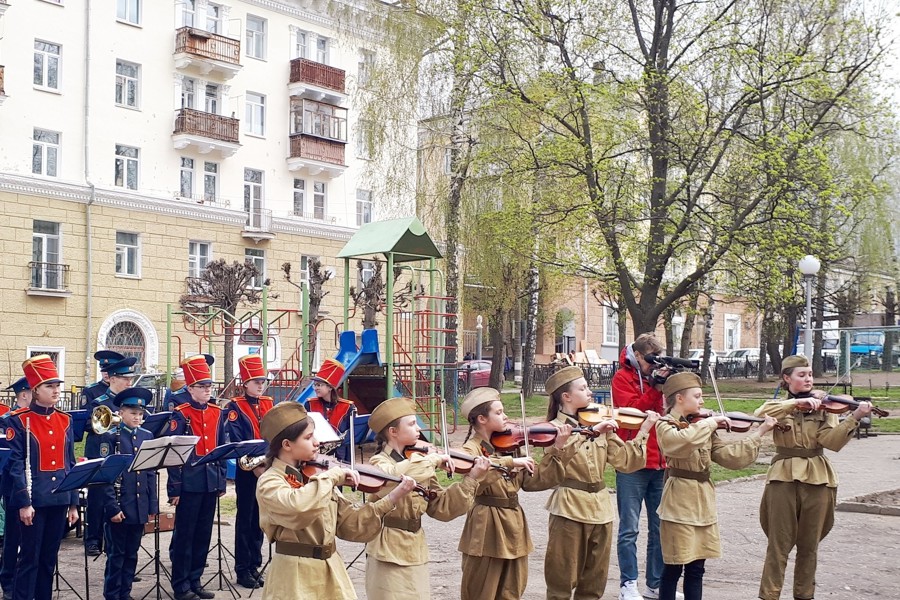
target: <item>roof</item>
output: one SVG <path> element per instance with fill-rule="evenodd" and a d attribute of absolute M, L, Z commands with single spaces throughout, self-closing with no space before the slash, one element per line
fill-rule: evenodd
<path fill-rule="evenodd" d="M 359 258 L 379 254 L 387 255 L 393 253 L 394 263 L 416 261 L 431 258 L 441 258 L 442 256 L 417 216 L 404 218 L 369 223 L 361 227 L 338 254 L 337 258 Z"/>

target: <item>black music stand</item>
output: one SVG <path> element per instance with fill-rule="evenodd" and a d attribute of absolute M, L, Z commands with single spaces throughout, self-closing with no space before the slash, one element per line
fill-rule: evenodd
<path fill-rule="evenodd" d="M 196 444 L 199 440 L 199 436 L 183 436 L 167 436 L 143 442 L 134 456 L 129 471 L 144 471 L 151 470 L 158 471 L 164 468 L 185 466 Z M 160 579 L 160 570 L 166 570 L 160 559 L 159 528 L 159 513 L 154 517 L 154 552 L 152 561 L 154 565 L 155 585 L 140 598 L 143 600 L 155 591 L 157 600 L 161 599 L 163 593 L 171 600 L 175 597 L 162 587 Z M 157 473 L 157 497 L 160 498 L 160 477 Z M 148 565 L 144 565 L 138 572 L 142 571 Z"/>
<path fill-rule="evenodd" d="M 116 480 L 129 465 L 131 457 L 127 455 L 120 455 L 116 454 L 101 458 L 87 460 L 76 464 L 69 470 L 60 483 L 51 493 L 71 492 L 84 487 L 113 484 Z M 90 600 L 89 563 L 87 549 L 84 548 L 85 595 L 83 599 L 66 578 L 59 573 L 58 562 L 55 575 L 56 587 L 55 591 L 60 592 L 59 582 L 60 578 L 72 592 L 81 600 Z"/>
<path fill-rule="evenodd" d="M 246 440 L 244 441 L 227 443 L 217 447 L 193 463 L 192 466 L 197 466 L 229 459 L 239 459 L 244 456 L 259 456 L 265 454 L 269 444 L 264 440 Z M 216 515 L 217 523 L 217 541 L 215 547 L 217 551 L 218 570 L 204 585 L 208 585 L 218 578 L 218 590 L 223 591 L 223 583 L 234 599 L 242 597 L 230 579 L 231 572 L 223 553 L 228 553 L 233 559 L 235 558 L 229 549 L 225 548 L 222 542 L 221 529 L 220 497 L 217 497 Z M 224 574 L 227 568 L 229 578 Z"/>

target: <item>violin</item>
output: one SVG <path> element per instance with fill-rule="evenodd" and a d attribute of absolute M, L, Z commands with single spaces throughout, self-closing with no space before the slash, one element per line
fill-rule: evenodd
<path fill-rule="evenodd" d="M 368 465 L 356 465 L 351 468 L 360 474 L 360 480 L 356 490 L 366 493 L 377 493 L 388 483 L 398 484 L 402 482 L 402 477 L 391 475 L 375 467 Z M 306 482 L 312 477 L 335 467 L 351 469 L 350 465 L 324 455 L 319 455 L 313 460 L 302 463 L 301 472 Z M 417 483 L 412 491 L 428 501 L 434 500 L 438 493 Z"/>
<path fill-rule="evenodd" d="M 537 447 L 549 447 L 555 443 L 558 432 L 557 428 L 549 424 L 528 426 L 527 429 L 517 425 L 502 432 L 496 432 L 491 435 L 490 443 L 500 452 L 511 452 L 525 445 L 526 437 L 529 445 Z M 593 438 L 597 438 L 600 434 L 589 427 L 581 426 L 572 427 L 572 432 Z"/>
<path fill-rule="evenodd" d="M 749 431 L 754 424 L 760 424 L 765 422 L 764 418 L 737 411 L 725 412 L 724 415 L 731 420 L 731 424 L 720 422 L 717 429 L 724 429 L 733 432 L 741 433 Z M 686 417 L 688 423 L 717 415 L 709 409 L 702 409 L 697 413 Z M 790 431 L 791 425 L 779 423 L 775 425 L 775 429 L 783 432 Z"/>
<path fill-rule="evenodd" d="M 579 410 L 577 414 L 580 423 L 585 426 L 592 426 L 605 420 L 615 420 L 619 428 L 627 430 L 636 430 L 640 429 L 647 417 L 647 413 L 636 408 L 630 407 L 613 408 L 603 404 L 591 403 L 588 407 Z"/>
<path fill-rule="evenodd" d="M 830 395 L 826 395 L 817 409 L 833 414 L 841 414 L 850 410 L 854 410 L 860 406 L 860 402 L 848 397 Z M 888 411 L 872 405 L 872 414 L 881 417 L 885 417 L 889 415 Z M 798 408 L 810 410 L 811 404 L 803 402 L 804 398 L 797 398 L 798 402 Z"/>
<path fill-rule="evenodd" d="M 453 466 L 453 472 L 463 474 L 469 473 L 474 466 L 475 457 L 463 451 L 450 449 L 447 454 L 451 459 Z M 430 449 L 425 446 L 420 446 L 412 445 L 404 448 L 404 456 L 408 459 L 415 455 L 420 454 L 425 455 L 429 453 Z M 491 462 L 491 468 L 500 472 L 504 478 L 509 479 L 511 470 Z M 450 470 L 447 466 L 446 470 Z"/>

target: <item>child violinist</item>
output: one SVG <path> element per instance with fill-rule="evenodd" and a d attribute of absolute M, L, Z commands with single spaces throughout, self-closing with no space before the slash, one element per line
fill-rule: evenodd
<path fill-rule="evenodd" d="M 459 410 L 469 423 L 469 433 L 461 450 L 473 456 L 489 456 L 494 464 L 508 470 L 509 476 L 492 469 L 478 486 L 473 507 L 469 510 L 459 545 L 462 556 L 462 575 L 461 600 L 519 599 L 523 596 L 527 584 L 528 556 L 534 549 L 523 510 L 518 501 L 518 490 L 538 491 L 557 486 L 565 476 L 565 466 L 575 453 L 576 445 L 567 443 L 571 432 L 571 425 L 561 425 L 553 446 L 548 448 L 538 465 L 533 458 L 498 454 L 491 442 L 492 434 L 507 431 L 509 424 L 498 390 L 486 387 L 473 390 L 465 398 Z"/>
<path fill-rule="evenodd" d="M 547 507 L 550 512 L 548 540 L 544 569 L 548 600 L 571 599 L 574 590 L 575 598 L 601 598 L 606 586 L 613 531 L 612 523 L 614 513 L 603 475 L 607 462 L 621 472 L 632 472 L 645 467 L 648 433 L 658 417 L 657 413 L 649 411 L 636 437 L 624 443 L 615 433 L 617 423 L 608 418 L 592 427 L 600 435 L 595 438 L 579 435 L 570 437 L 568 444 L 576 446 L 574 457 L 567 463 L 564 478 L 548 500 Z M 570 366 L 558 371 L 548 378 L 545 387 L 550 396 L 548 420 L 558 427 L 579 425 L 578 411 L 588 407 L 593 397 L 580 367 Z"/>
<path fill-rule="evenodd" d="M 370 459 L 370 463 L 391 475 L 406 475 L 425 487 L 437 492 L 437 497 L 429 502 L 412 494 L 401 501 L 396 511 L 384 519 L 384 527 L 368 547 L 366 570 L 366 592 L 368 600 L 427 600 L 430 596 L 430 586 L 427 566 L 428 549 L 421 521 L 423 513 L 442 521 L 449 521 L 466 513 L 471 507 L 478 484 L 491 466 L 485 457 L 476 458 L 473 468 L 461 481 L 442 489 L 436 480 L 435 469 L 442 464 L 451 465 L 450 457 L 438 453 L 416 454 L 407 459 L 403 450 L 419 441 L 420 429 L 417 423 L 415 404 L 410 398 L 393 398 L 382 403 L 371 414 L 368 427 L 377 433 L 379 451 Z"/>
<path fill-rule="evenodd" d="M 735 441 L 726 443 L 715 434 L 720 425 L 730 423 L 726 416 L 715 416 L 691 421 L 690 416 L 696 414 L 703 405 L 700 377 L 693 373 L 683 372 L 669 376 L 663 387 L 667 414 L 656 425 L 657 439 L 667 462 L 667 474 L 659 510 L 661 542 L 664 564 L 659 593 L 660 600 L 674 600 L 678 582 L 684 572 L 683 589 L 685 600 L 701 600 L 706 559 L 721 557 L 715 498 L 715 488 L 710 478 L 710 464 L 715 462 L 729 469 L 739 469 L 753 463 L 758 455 L 762 435 L 773 429 L 777 422 L 769 417 L 755 432 Z"/>
<path fill-rule="evenodd" d="M 266 458 L 267 469 L 258 480 L 256 494 L 260 509 L 260 525 L 269 540 L 275 543 L 272 566 L 263 586 L 262 600 L 281 600 L 289 598 L 326 598 L 340 600 L 353 600 L 357 598 L 342 559 L 335 549 L 335 537 L 362 542 L 372 539 L 381 528 L 381 519 L 396 508 L 402 498 L 414 488 L 413 480 L 407 477 L 384 497 L 373 503 L 353 504 L 340 493 L 337 487 L 341 485 L 356 485 L 359 480 L 358 472 L 338 466 L 311 477 L 303 484 L 302 463 L 316 458 L 319 444 L 315 437 L 315 426 L 300 403 L 282 402 L 267 412 L 260 424 L 261 436 L 270 443 Z"/>
<path fill-rule="evenodd" d="M 859 406 L 840 423 L 837 415 L 818 410 L 826 392 L 813 389 L 813 373 L 807 357 L 795 355 L 785 358 L 782 363 L 781 386 L 788 391 L 787 400 L 767 401 L 756 411 L 756 415 L 773 417 L 791 426 L 788 431 L 774 433 L 775 453 L 767 474 L 767 482 L 760 506 L 760 525 L 769 540 L 759 590 L 759 599 L 777 600 L 781 594 L 788 557 L 793 547 L 797 548 L 794 571 L 793 598 L 800 600 L 812 599 L 814 595 L 818 544 L 829 532 L 833 524 L 838 478 L 823 449 L 838 451 L 846 445 L 853 435 L 861 418 L 871 413 L 873 407 L 867 402 L 859 402 Z"/>

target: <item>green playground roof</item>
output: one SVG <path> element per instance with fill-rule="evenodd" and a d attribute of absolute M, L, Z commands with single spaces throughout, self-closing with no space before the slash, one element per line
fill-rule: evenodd
<path fill-rule="evenodd" d="M 368 223 L 360 228 L 337 255 L 338 258 L 359 258 L 379 254 L 393 254 L 394 262 L 408 262 L 443 257 L 417 217 L 402 218 Z"/>

